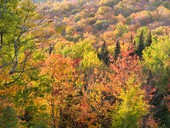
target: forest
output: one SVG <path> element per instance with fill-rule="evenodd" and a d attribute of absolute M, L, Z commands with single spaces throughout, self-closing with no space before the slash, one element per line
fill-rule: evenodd
<path fill-rule="evenodd" d="M 0 128 L 169 128 L 170 124 L 170 0 L 0 0 Z"/>

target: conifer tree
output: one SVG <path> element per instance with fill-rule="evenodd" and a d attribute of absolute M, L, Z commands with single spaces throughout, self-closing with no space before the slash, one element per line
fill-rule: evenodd
<path fill-rule="evenodd" d="M 131 34 L 131 39 L 128 47 L 128 51 L 131 53 L 128 55 L 133 56 L 134 56 L 136 51 L 135 52 L 136 44 L 135 39 L 134 41 L 132 36 Z"/>
<path fill-rule="evenodd" d="M 133 42 L 133 37 L 131 33 L 130 43 L 132 44 Z"/>
<path fill-rule="evenodd" d="M 135 39 L 133 43 L 134 47 L 136 47 L 136 43 Z"/>
<path fill-rule="evenodd" d="M 136 49 L 135 48 L 135 40 L 133 40 L 133 37 L 131 33 L 130 42 L 129 43 L 128 50 Z"/>
<path fill-rule="evenodd" d="M 146 42 L 146 46 L 149 47 L 152 43 L 152 35 L 150 30 L 147 36 Z"/>
<path fill-rule="evenodd" d="M 108 54 L 109 54 L 107 46 L 105 40 L 104 42 L 101 49 L 101 53 L 98 54 L 98 58 L 101 60 L 103 60 L 103 61 L 107 66 L 109 63 L 109 58 Z"/>
<path fill-rule="evenodd" d="M 136 54 L 141 58 L 142 58 L 142 51 L 143 51 L 145 47 L 144 46 L 144 40 L 143 31 L 140 33 L 138 45 L 136 50 Z"/>
<path fill-rule="evenodd" d="M 114 52 L 114 60 L 116 61 L 117 60 L 120 53 L 120 46 L 119 39 L 116 44 L 116 46 Z"/>

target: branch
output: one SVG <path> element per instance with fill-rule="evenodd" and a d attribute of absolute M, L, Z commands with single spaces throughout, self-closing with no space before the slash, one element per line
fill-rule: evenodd
<path fill-rule="evenodd" d="M 7 86 L 11 84 L 13 84 L 21 77 L 25 70 L 24 71 L 28 57 L 32 52 L 31 52 L 27 54 L 23 62 L 23 66 L 21 71 L 18 77 L 16 77 L 13 81 L 6 83 L 5 82 L 5 86 Z M 11 73 L 9 71 L 9 74 L 12 74 L 14 73 L 14 71 Z"/>
<path fill-rule="evenodd" d="M 30 5 L 25 18 L 24 19 L 24 25 L 29 16 L 29 14 L 31 11 L 31 9 L 33 9 L 34 4 L 32 4 Z"/>
<path fill-rule="evenodd" d="M 12 64 L 12 62 L 10 63 L 6 63 L 0 66 L 0 68 L 3 68 L 10 65 L 11 64 Z"/>
<path fill-rule="evenodd" d="M 2 48 L 2 46 L 4 42 L 3 41 L 3 34 L 5 33 L 1 32 L 0 33 L 0 37 L 1 35 L 0 40 L 0 51 Z"/>

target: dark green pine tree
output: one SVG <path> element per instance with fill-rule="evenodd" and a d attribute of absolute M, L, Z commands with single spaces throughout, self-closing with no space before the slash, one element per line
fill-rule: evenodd
<path fill-rule="evenodd" d="M 105 40 L 102 46 L 101 51 L 98 55 L 98 57 L 100 60 L 104 60 L 103 61 L 107 66 L 109 63 L 109 54 L 107 46 Z"/>
<path fill-rule="evenodd" d="M 150 30 L 147 36 L 146 43 L 147 48 L 148 47 L 151 46 L 152 42 L 152 35 Z"/>
<path fill-rule="evenodd" d="M 116 46 L 114 52 L 114 60 L 116 61 L 117 60 L 120 53 L 120 46 L 119 39 L 116 44 Z"/>
<path fill-rule="evenodd" d="M 136 53 L 141 59 L 142 57 L 142 51 L 143 51 L 145 47 L 144 46 L 144 39 L 143 30 L 140 34 L 139 41 L 137 46 Z"/>
<path fill-rule="evenodd" d="M 135 48 L 135 44 L 134 43 L 132 33 L 131 35 L 129 44 L 128 49 L 129 50 L 131 50 Z"/>
<path fill-rule="evenodd" d="M 131 33 L 130 41 L 131 45 L 133 42 L 133 37 Z"/>
<path fill-rule="evenodd" d="M 134 47 L 136 47 L 136 43 L 135 39 L 133 43 Z"/>

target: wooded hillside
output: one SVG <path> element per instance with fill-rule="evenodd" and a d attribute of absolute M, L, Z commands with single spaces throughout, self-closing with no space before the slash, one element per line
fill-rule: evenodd
<path fill-rule="evenodd" d="M 0 3 L 0 128 L 168 128 L 170 125 L 170 26 L 170 0 L 62 0 L 1 0 Z"/>

